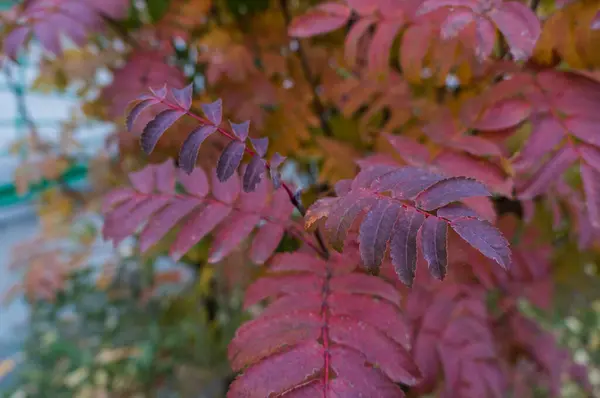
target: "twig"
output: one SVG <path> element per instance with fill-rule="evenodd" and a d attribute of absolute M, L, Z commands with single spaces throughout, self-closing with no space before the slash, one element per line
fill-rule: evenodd
<path fill-rule="evenodd" d="M 327 121 L 325 107 L 320 99 L 317 88 L 317 82 L 311 71 L 307 56 L 301 42 L 298 40 L 298 46 L 297 53 L 300 60 L 302 71 L 311 88 L 313 96 L 313 106 L 319 118 L 321 127 L 325 135 L 331 137 L 333 134 L 332 130 Z M 291 24 L 291 16 L 288 9 L 287 0 L 280 0 L 280 4 L 284 19 L 286 28 Z"/>
<path fill-rule="evenodd" d="M 196 120 L 203 125 L 210 125 L 215 127 L 217 132 L 231 140 L 236 140 L 234 134 L 223 128 L 215 125 L 210 120 L 198 115 L 190 110 L 183 108 L 179 104 L 173 103 L 163 98 L 158 97 L 155 93 L 152 93 L 154 99 L 171 109 L 181 112 Z M 306 215 L 306 210 L 292 190 L 286 183 L 282 181 L 281 185 L 285 190 L 288 195 L 290 201 L 303 217 Z M 315 237 L 321 250 L 320 255 L 327 260 L 329 257 L 329 252 L 320 231 L 317 229 L 315 232 Z M 258 154 L 251 148 L 245 147 L 243 151 L 252 157 Z M 270 170 L 272 166 L 269 161 L 265 161 L 267 170 Z"/>

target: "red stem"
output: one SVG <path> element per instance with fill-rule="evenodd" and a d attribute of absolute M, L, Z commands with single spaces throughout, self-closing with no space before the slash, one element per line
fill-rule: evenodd
<path fill-rule="evenodd" d="M 223 128 L 216 125 L 209 120 L 194 113 L 189 110 L 184 108 L 177 104 L 172 103 L 163 98 L 161 98 L 152 93 L 155 99 L 169 108 L 183 113 L 191 117 L 204 125 L 214 126 L 219 133 L 231 140 L 238 140 L 235 135 Z M 283 181 L 281 181 L 281 186 L 285 189 L 290 201 L 304 218 L 306 211 L 294 194 L 289 186 Z M 329 257 L 329 253 L 322 236 L 318 228 L 315 232 L 315 236 L 319 245 L 320 251 L 311 245 L 312 248 L 316 250 L 319 255 L 326 259 Z M 244 146 L 244 152 L 252 156 L 258 155 L 253 149 Z M 265 159 L 266 166 L 267 170 L 271 170 L 271 166 L 269 161 Z"/>

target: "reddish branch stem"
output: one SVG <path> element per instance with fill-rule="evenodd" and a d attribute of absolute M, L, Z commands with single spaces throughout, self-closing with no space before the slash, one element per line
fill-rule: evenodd
<path fill-rule="evenodd" d="M 176 110 L 189 116 L 196 120 L 201 124 L 214 126 L 219 133 L 232 141 L 237 139 L 234 135 L 225 129 L 214 124 L 209 120 L 190 111 L 176 104 L 172 103 L 153 94 L 155 99 L 172 110 Z M 306 215 L 306 210 L 286 183 L 282 180 L 281 184 L 288 196 L 290 201 L 303 217 Z M 315 249 L 318 254 L 325 259 L 329 259 L 329 252 L 320 231 L 317 229 L 314 234 L 320 248 L 318 249 L 311 245 L 312 248 Z M 253 156 L 257 155 L 254 150 L 246 146 L 244 149 L 245 153 Z M 271 166 L 269 161 L 265 160 L 267 170 L 271 170 Z"/>

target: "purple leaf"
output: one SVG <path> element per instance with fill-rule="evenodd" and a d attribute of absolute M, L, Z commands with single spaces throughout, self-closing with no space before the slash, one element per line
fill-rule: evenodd
<path fill-rule="evenodd" d="M 451 221 L 460 218 L 482 218 L 476 212 L 462 204 L 450 204 L 437 210 L 437 217 L 445 218 Z"/>
<path fill-rule="evenodd" d="M 163 86 L 157 89 L 150 88 L 150 91 L 160 100 L 164 100 L 167 94 L 167 87 L 165 83 Z"/>
<path fill-rule="evenodd" d="M 229 123 L 230 123 L 232 130 L 233 134 L 241 141 L 245 141 L 248 135 L 250 122 L 248 121 L 242 122 L 244 123 L 237 124 L 230 121 Z"/>
<path fill-rule="evenodd" d="M 585 194 L 587 209 L 591 225 L 596 228 L 600 228 L 600 173 L 599 171 L 584 163 L 580 164 L 581 172 L 581 176 Z"/>
<path fill-rule="evenodd" d="M 416 167 L 403 167 L 398 168 L 394 171 L 387 173 L 380 177 L 371 184 L 371 188 L 379 192 L 391 191 L 394 197 L 402 199 L 412 199 L 424 190 L 445 179 L 444 177 Z"/>
<path fill-rule="evenodd" d="M 400 280 L 407 285 L 411 287 L 415 276 L 417 257 L 417 234 L 425 219 L 425 216 L 412 208 L 408 208 L 401 211 L 397 219 L 392 232 L 392 236 L 390 244 L 390 255 L 397 274 Z"/>
<path fill-rule="evenodd" d="M 202 104 L 201 106 L 204 113 L 208 120 L 212 122 L 216 126 L 220 125 L 222 121 L 222 100 L 218 99 L 212 103 L 206 104 Z"/>
<path fill-rule="evenodd" d="M 558 151 L 547 163 L 545 163 L 531 180 L 526 188 L 518 195 L 520 199 L 532 199 L 538 195 L 546 191 L 551 184 L 559 178 L 562 174 L 571 164 L 577 160 L 577 154 L 571 146 L 565 146 Z"/>
<path fill-rule="evenodd" d="M 489 222 L 481 220 L 463 218 L 451 222 L 450 225 L 455 232 L 464 240 L 480 252 L 485 256 L 495 261 L 504 268 L 508 268 L 511 262 L 511 255 L 508 243 L 499 230 L 492 226 Z"/>
<path fill-rule="evenodd" d="M 280 174 L 277 168 L 285 161 L 286 157 L 281 156 L 279 153 L 275 153 L 272 157 L 270 163 L 270 176 L 275 190 L 280 188 L 281 183 L 280 178 Z"/>
<path fill-rule="evenodd" d="M 195 169 L 199 149 L 201 144 L 203 143 L 205 139 L 216 131 L 216 126 L 208 125 L 204 125 L 195 129 L 190 133 L 181 147 L 178 159 L 178 166 L 189 174 Z"/>
<path fill-rule="evenodd" d="M 429 211 L 446 205 L 452 202 L 461 200 L 470 197 L 489 196 L 491 195 L 484 185 L 477 181 L 466 177 L 453 177 L 438 182 L 420 193 L 415 200 L 416 205 L 422 209 Z"/>
<path fill-rule="evenodd" d="M 247 167 L 244 173 L 243 180 L 243 190 L 246 192 L 251 192 L 255 190 L 257 185 L 261 182 L 262 176 L 266 171 L 266 165 L 265 161 L 258 156 L 254 155 Z"/>
<path fill-rule="evenodd" d="M 187 111 L 191 108 L 192 100 L 193 84 L 190 84 L 182 89 L 172 89 L 171 91 L 175 100 L 183 109 Z"/>
<path fill-rule="evenodd" d="M 250 138 L 251 143 L 256 152 L 261 158 L 264 157 L 267 151 L 269 141 L 268 137 L 263 137 L 265 138 L 260 138 L 256 139 Z"/>
<path fill-rule="evenodd" d="M 156 103 L 156 100 L 152 99 L 145 99 L 135 105 L 127 116 L 126 121 L 126 126 L 128 131 L 131 132 L 133 129 L 133 125 L 138 116 L 147 108 L 152 105 Z"/>
<path fill-rule="evenodd" d="M 401 209 L 401 205 L 391 200 L 379 200 L 367 215 L 362 223 L 360 227 L 359 238 L 360 246 L 359 244 L 361 258 L 366 268 L 370 270 L 377 270 L 381 264 L 397 217 Z"/>
<path fill-rule="evenodd" d="M 237 170 L 244 154 L 245 147 L 245 143 L 240 141 L 231 141 L 220 156 L 217 165 L 217 176 L 221 182 L 227 181 Z"/>
<path fill-rule="evenodd" d="M 201 204 L 199 198 L 189 197 L 177 198 L 152 218 L 142 232 L 139 239 L 140 250 L 143 254 L 152 246 L 168 233 L 183 217 L 187 215 L 195 208 Z"/>
<path fill-rule="evenodd" d="M 447 253 L 447 224 L 438 218 L 434 217 L 428 217 L 423 224 L 421 231 L 421 244 L 423 255 L 428 264 L 429 271 L 436 279 L 443 280 L 446 274 L 448 262 Z"/>
<path fill-rule="evenodd" d="M 375 204 L 376 198 L 362 191 L 353 191 L 341 198 L 329 214 L 328 218 L 325 224 L 325 228 L 329 235 L 329 240 L 336 249 L 341 250 L 345 238 L 348 231 L 354 222 L 357 216 L 364 210 L 368 210 L 371 206 Z"/>
<path fill-rule="evenodd" d="M 151 154 L 163 133 L 181 117 L 184 113 L 180 111 L 168 109 L 160 113 L 151 121 L 147 125 L 144 129 L 140 139 L 142 148 L 147 155 Z"/>

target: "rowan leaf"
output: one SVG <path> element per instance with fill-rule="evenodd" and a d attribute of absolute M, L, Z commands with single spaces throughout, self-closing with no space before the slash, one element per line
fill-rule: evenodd
<path fill-rule="evenodd" d="M 217 165 L 217 175 L 220 181 L 226 181 L 234 174 L 239 166 L 245 151 L 245 143 L 240 141 L 231 141 L 224 150 L 219 159 Z"/>
<path fill-rule="evenodd" d="M 454 177 L 439 181 L 426 189 L 416 196 L 415 203 L 419 208 L 429 211 L 442 207 L 452 202 L 459 201 L 470 197 L 487 196 L 491 196 L 490 192 L 485 187 L 485 186 L 476 180 L 464 177 Z"/>
<path fill-rule="evenodd" d="M 214 231 L 209 261 L 218 262 L 230 254 L 243 240 L 250 239 L 250 234 L 262 222 L 261 228 L 255 239 L 252 257 L 262 264 L 272 255 L 282 238 L 293 209 L 284 190 L 274 191 L 265 179 L 253 193 L 240 193 L 240 176 L 236 173 L 225 182 L 221 182 L 213 169 L 210 184 L 206 175 L 200 168 L 196 168 L 189 174 L 183 171 L 176 173 L 173 163 L 170 159 L 161 164 L 151 165 L 129 175 L 133 189 L 118 189 L 108 194 L 103 205 L 105 220 L 103 231 L 104 237 L 117 243 L 134 233 L 141 224 L 147 222 L 140 235 L 140 250 L 144 253 L 162 239 L 171 230 L 180 227 L 169 252 L 173 260 L 178 260 L 196 244 Z M 176 181 L 180 183 L 185 192 L 179 193 L 174 190 Z M 272 207 L 266 207 L 270 200 Z"/>
<path fill-rule="evenodd" d="M 565 171 L 569 167 L 577 160 L 577 154 L 572 147 L 566 146 L 557 151 L 550 160 L 545 163 L 528 183 L 525 189 L 524 189 L 519 193 L 519 197 L 523 199 L 531 199 L 546 191 L 553 181 L 556 181 Z"/>
<path fill-rule="evenodd" d="M 246 121 L 238 124 L 230 122 L 231 127 L 234 134 L 241 142 L 245 141 L 248 135 L 250 122 Z"/>
<path fill-rule="evenodd" d="M 461 218 L 453 220 L 450 224 L 451 228 L 456 232 L 468 243 L 487 257 L 495 261 L 504 268 L 509 268 L 511 261 L 511 256 L 508 242 L 497 229 L 492 226 L 489 222 L 471 218 Z"/>
<path fill-rule="evenodd" d="M 414 385 L 419 381 L 420 374 L 407 349 L 406 335 L 392 337 L 387 333 L 398 333 L 398 328 L 406 333 L 406 326 L 400 315 L 396 289 L 380 278 L 354 272 L 352 268 L 341 265 L 353 260 L 340 255 L 326 261 L 300 253 L 281 253 L 274 258 L 275 264 L 285 264 L 285 267 L 270 268 L 268 274 L 253 283 L 247 291 L 245 307 L 266 298 L 274 300 L 257 318 L 241 326 L 229 346 L 229 357 L 235 370 L 243 370 L 230 387 L 229 396 L 248 394 L 263 396 L 274 394 L 296 397 L 313 396 L 316 391 L 349 392 L 344 383 L 352 383 L 354 393 L 358 391 L 384 393 L 384 396 L 403 396 L 401 391 L 394 383 Z M 383 302 L 368 296 L 370 290 L 365 290 L 369 285 L 376 296 L 387 291 L 393 292 L 394 300 Z M 333 372 L 323 371 L 330 366 L 336 373 L 334 379 Z M 272 372 L 277 369 L 278 377 L 272 380 Z M 351 275 L 354 279 L 351 286 L 346 279 Z M 358 293 L 349 288 L 352 286 L 359 288 Z M 361 375 L 359 379 L 352 379 L 353 374 Z M 323 290 L 323 286 L 330 286 L 331 290 Z M 291 312 L 283 309 L 294 308 Z"/>
<path fill-rule="evenodd" d="M 181 89 L 177 89 L 173 88 L 171 91 L 173 96 L 175 100 L 181 107 L 184 111 L 189 111 L 192 103 L 193 85 L 194 84 L 190 84 Z"/>
<path fill-rule="evenodd" d="M 193 130 L 187 137 L 180 149 L 178 160 L 178 166 L 188 174 L 192 173 L 196 165 L 198 152 L 202 143 L 211 135 L 216 132 L 216 127 L 211 125 L 203 125 Z"/>
<path fill-rule="evenodd" d="M 321 4 L 311 9 L 304 15 L 294 18 L 288 29 L 289 36 L 302 38 L 314 36 L 330 32 L 339 28 L 346 24 L 351 14 L 351 10 L 344 4 L 330 2 Z"/>
<path fill-rule="evenodd" d="M 364 266 L 371 270 L 377 270 L 381 264 L 389 242 L 396 218 L 401 210 L 401 206 L 397 203 L 385 201 L 379 201 L 368 214 L 360 227 L 360 253 Z"/>
<path fill-rule="evenodd" d="M 216 126 L 220 125 L 222 121 L 222 99 L 218 99 L 211 103 L 206 103 L 201 105 L 203 111 L 208 120 Z"/>
<path fill-rule="evenodd" d="M 160 138 L 168 128 L 174 124 L 184 113 L 177 110 L 168 109 L 161 112 L 151 121 L 147 125 L 144 129 L 140 139 L 142 148 L 147 155 L 151 154 Z"/>
<path fill-rule="evenodd" d="M 448 265 L 447 246 L 447 224 L 440 219 L 429 217 L 424 222 L 421 232 L 421 245 L 424 257 L 428 264 L 431 275 L 438 279 L 443 280 L 446 274 Z"/>
<path fill-rule="evenodd" d="M 390 244 L 390 254 L 394 267 L 399 278 L 406 285 L 411 286 L 415 277 L 417 258 L 417 234 L 422 225 L 425 220 L 425 216 L 414 209 L 407 209 L 402 211 L 394 226 L 392 238 Z"/>
<path fill-rule="evenodd" d="M 600 228 L 600 171 L 592 167 L 585 163 L 581 163 L 581 176 L 586 199 L 587 210 L 588 212 L 591 224 L 596 228 Z"/>

